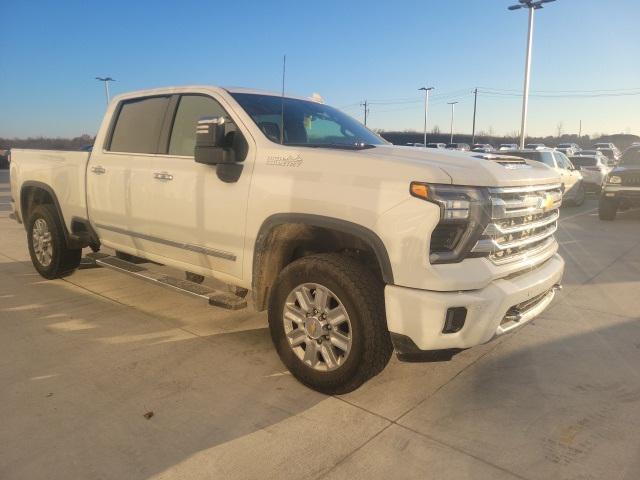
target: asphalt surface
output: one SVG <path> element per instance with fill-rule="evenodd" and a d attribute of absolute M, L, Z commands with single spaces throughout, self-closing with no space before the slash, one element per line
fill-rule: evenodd
<path fill-rule="evenodd" d="M 0 479 L 113 479 L 180 478 L 415 479 L 639 479 L 640 467 L 640 212 L 623 213 L 614 223 L 599 221 L 594 197 L 581 208 L 564 207 L 558 236 L 567 266 L 563 291 L 541 317 L 512 335 L 462 353 L 447 363 L 403 364 L 393 359 L 383 373 L 349 396 L 328 397 L 305 388 L 287 373 L 270 344 L 265 315 L 250 311 L 230 312 L 206 306 L 202 302 L 105 269 L 84 269 L 63 280 L 46 281 L 37 275 L 29 260 L 23 227 L 9 218 L 8 172 L 0 171 Z"/>

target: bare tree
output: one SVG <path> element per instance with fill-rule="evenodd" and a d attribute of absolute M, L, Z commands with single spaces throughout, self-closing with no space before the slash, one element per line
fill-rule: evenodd
<path fill-rule="evenodd" d="M 564 132 L 563 126 L 563 122 L 561 121 L 557 124 L 556 128 L 557 136 L 558 138 L 562 137 L 562 136 Z"/>

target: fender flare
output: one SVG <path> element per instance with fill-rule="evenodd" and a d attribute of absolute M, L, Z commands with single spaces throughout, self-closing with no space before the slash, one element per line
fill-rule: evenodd
<path fill-rule="evenodd" d="M 25 193 L 26 189 L 31 188 L 40 189 L 46 192 L 52 198 L 54 207 L 58 215 L 63 228 L 64 237 L 66 243 L 69 248 L 80 248 L 86 246 L 80 237 L 69 232 L 57 196 L 52 188 L 48 185 L 42 182 L 36 181 L 26 181 L 21 185 L 20 192 L 20 214 L 23 220 L 23 224 L 26 230 L 27 229 L 28 219 L 25 215 L 25 211 L 27 206 Z"/>
<path fill-rule="evenodd" d="M 252 284 L 254 284 L 259 273 L 261 256 L 256 253 L 261 251 L 265 244 L 268 236 L 272 229 L 283 224 L 302 224 L 335 230 L 358 237 L 371 247 L 377 259 L 385 284 L 394 284 L 393 271 L 387 250 L 383 242 L 377 234 L 368 228 L 346 220 L 314 214 L 296 213 L 280 213 L 269 216 L 262 224 L 255 241 L 254 247 Z"/>

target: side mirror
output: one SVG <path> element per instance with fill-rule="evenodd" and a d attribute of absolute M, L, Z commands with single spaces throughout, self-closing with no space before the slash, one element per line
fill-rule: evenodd
<path fill-rule="evenodd" d="M 226 183 L 232 183 L 238 181 L 243 169 L 243 161 L 247 155 L 248 145 L 243 135 L 238 130 L 226 132 L 226 121 L 224 117 L 205 117 L 198 121 L 196 129 L 196 144 L 194 152 L 194 158 L 196 162 L 216 166 L 217 175 L 219 179 Z"/>
<path fill-rule="evenodd" d="M 235 156 L 233 150 L 229 148 L 225 143 L 225 119 L 222 117 L 206 117 L 198 120 L 196 131 L 196 142 L 194 156 L 196 162 L 211 165 L 216 165 L 226 163 L 235 163 Z"/>

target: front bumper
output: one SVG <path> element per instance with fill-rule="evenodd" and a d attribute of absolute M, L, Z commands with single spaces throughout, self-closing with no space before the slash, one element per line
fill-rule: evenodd
<path fill-rule="evenodd" d="M 633 186 L 613 185 L 607 184 L 604 188 L 602 195 L 605 199 L 618 201 L 628 206 L 636 206 L 640 205 L 640 187 Z"/>
<path fill-rule="evenodd" d="M 389 285 L 385 287 L 385 301 L 388 328 L 394 339 L 408 337 L 418 349 L 424 351 L 462 349 L 485 343 L 498 336 L 512 331 L 527 323 L 543 311 L 551 302 L 555 294 L 555 286 L 560 285 L 564 270 L 564 260 L 556 254 L 548 260 L 531 271 L 511 277 L 496 280 L 486 287 L 479 290 L 452 292 L 437 292 Z M 467 310 L 464 326 L 456 333 L 443 333 L 447 309 L 464 306 Z M 519 316 L 513 316 L 514 306 L 527 305 Z M 531 299 L 535 300 L 531 306 L 527 304 Z"/>

